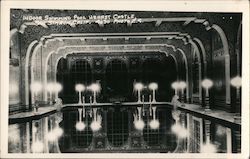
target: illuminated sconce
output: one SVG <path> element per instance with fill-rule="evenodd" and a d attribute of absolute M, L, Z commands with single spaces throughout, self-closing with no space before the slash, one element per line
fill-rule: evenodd
<path fill-rule="evenodd" d="M 102 119 L 101 115 L 98 115 L 97 112 L 97 108 L 93 108 L 93 120 L 90 126 L 93 132 L 99 131 L 102 127 L 101 125 Z"/>
<path fill-rule="evenodd" d="M 209 95 L 209 90 L 213 85 L 213 81 L 209 79 L 204 79 L 201 83 L 202 87 L 204 88 L 206 92 L 205 99 L 205 111 L 210 111 Z"/>
<path fill-rule="evenodd" d="M 47 83 L 46 88 L 47 92 L 48 90 L 49 96 L 49 104 L 52 105 L 53 104 L 52 95 L 52 94 L 54 90 L 54 83 Z"/>
<path fill-rule="evenodd" d="M 136 102 L 141 103 L 141 92 L 144 87 L 142 83 L 135 83 L 134 86 L 134 90 L 137 91 L 138 95 L 138 101 Z"/>
<path fill-rule="evenodd" d="M 148 88 L 153 91 L 153 96 L 152 94 L 153 100 L 151 101 L 155 103 L 156 101 L 155 97 L 155 93 L 158 88 L 158 84 L 154 82 L 153 82 L 149 84 Z"/>
<path fill-rule="evenodd" d="M 81 91 L 82 93 L 85 89 L 85 86 L 82 84 L 76 84 L 75 87 L 75 89 L 78 93 L 79 99 L 78 104 L 82 104 L 81 97 L 82 99 L 81 95 Z"/>
<path fill-rule="evenodd" d="M 180 117 L 181 111 L 177 110 L 173 110 L 172 112 L 172 116 L 175 121 L 175 123 L 173 126 L 172 124 L 171 131 L 176 134 L 178 138 L 183 139 L 188 137 L 189 135 L 189 133 L 187 129 L 182 125 L 181 125 L 179 121 L 180 121 Z"/>
<path fill-rule="evenodd" d="M 78 131 L 83 131 L 84 130 L 86 126 L 84 122 L 82 121 L 82 117 L 83 109 L 78 109 L 79 116 L 79 120 L 76 124 L 75 126 Z"/>
<path fill-rule="evenodd" d="M 39 140 L 38 135 L 38 122 L 36 122 L 34 128 L 32 125 L 32 134 L 33 132 L 32 137 L 34 134 L 34 138 L 32 142 L 31 149 L 33 153 L 42 153 L 44 150 L 44 146 L 43 142 Z"/>
<path fill-rule="evenodd" d="M 58 96 L 58 93 L 63 90 L 61 89 L 63 88 L 61 84 L 57 82 L 54 84 L 54 90 L 56 98 L 57 100 Z"/>
<path fill-rule="evenodd" d="M 242 80 L 240 76 L 237 76 L 231 79 L 231 85 L 236 88 L 236 113 L 234 117 L 235 122 L 236 122 L 240 123 L 241 121 L 241 108 L 240 103 L 241 105 L 240 100 L 240 89 L 242 84 Z"/>
<path fill-rule="evenodd" d="M 31 148 L 33 153 L 42 153 L 44 149 L 44 148 L 43 144 L 44 145 L 40 140 L 36 140 L 36 141 L 32 143 L 32 147 Z"/>
<path fill-rule="evenodd" d="M 181 91 L 181 101 L 184 102 L 185 102 L 185 98 L 184 91 L 186 87 L 186 82 L 182 81 L 180 81 L 179 84 L 179 88 Z"/>
<path fill-rule="evenodd" d="M 96 104 L 97 102 L 96 98 L 97 92 L 98 94 L 101 90 L 101 87 L 99 83 L 95 83 L 91 84 L 88 88 L 89 89 L 93 92 L 93 104 Z"/>
<path fill-rule="evenodd" d="M 141 117 L 142 109 L 141 111 L 142 108 L 141 107 L 137 107 L 138 115 L 138 116 L 134 114 L 134 125 L 137 130 L 143 130 L 143 129 L 145 126 L 145 124 Z"/>
<path fill-rule="evenodd" d="M 179 94 L 178 93 L 179 83 L 176 81 L 172 83 L 171 86 L 175 91 L 175 95 Z"/>
<path fill-rule="evenodd" d="M 31 83 L 30 87 L 31 91 L 34 95 L 34 99 L 35 103 L 34 104 L 34 111 L 37 112 L 38 110 L 38 103 L 37 99 L 38 91 L 39 93 L 42 89 L 42 84 L 39 82 L 35 82 Z"/>
<path fill-rule="evenodd" d="M 210 129 L 211 121 L 207 120 L 205 120 L 205 128 L 206 142 L 201 145 L 201 153 L 216 153 L 217 151 L 217 149 L 215 145 L 211 143 L 210 138 Z"/>
<path fill-rule="evenodd" d="M 151 129 L 158 129 L 160 124 L 158 119 L 156 119 L 156 107 L 152 107 L 153 115 L 153 120 L 150 121 L 150 125 L 149 123 Z"/>
<path fill-rule="evenodd" d="M 56 122 L 56 125 L 53 131 L 54 131 L 54 132 L 57 137 L 58 138 L 62 136 L 63 134 L 63 129 L 60 127 L 58 122 Z"/>

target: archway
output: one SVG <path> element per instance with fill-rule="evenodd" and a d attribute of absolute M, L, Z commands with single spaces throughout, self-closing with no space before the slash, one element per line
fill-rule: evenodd
<path fill-rule="evenodd" d="M 127 101 L 129 91 L 128 87 L 128 74 L 127 67 L 124 61 L 123 61 L 119 59 L 113 59 L 107 64 L 106 71 L 106 100 L 110 102 L 118 102 L 118 101 L 122 102 Z"/>

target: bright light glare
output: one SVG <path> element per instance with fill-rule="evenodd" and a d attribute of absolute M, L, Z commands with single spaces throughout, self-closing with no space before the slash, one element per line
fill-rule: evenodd
<path fill-rule="evenodd" d="M 49 132 L 48 132 L 46 136 L 46 137 L 48 141 L 52 141 L 52 142 L 57 140 L 57 136 L 55 132 L 53 130 Z"/>
<path fill-rule="evenodd" d="M 55 84 L 53 83 L 47 83 L 46 88 L 47 91 L 49 92 L 53 92 L 54 90 Z"/>
<path fill-rule="evenodd" d="M 100 92 L 101 88 L 100 84 L 98 83 L 94 83 L 90 85 L 89 89 L 93 91 L 94 92 Z"/>
<path fill-rule="evenodd" d="M 177 82 L 173 82 L 171 85 L 172 88 L 176 90 L 177 88 L 178 90 L 179 84 L 178 82 Z"/>
<path fill-rule="evenodd" d="M 139 91 L 143 89 L 144 87 L 142 83 L 135 83 L 134 85 L 134 89 Z"/>
<path fill-rule="evenodd" d="M 60 92 L 62 89 L 62 85 L 59 83 L 55 83 L 54 86 L 54 91 L 56 92 Z"/>
<path fill-rule="evenodd" d="M 134 125 L 137 130 L 143 130 L 143 129 L 145 126 L 145 124 L 143 120 L 136 120 L 135 122 L 134 120 Z"/>
<path fill-rule="evenodd" d="M 63 135 L 63 129 L 58 126 L 55 126 L 57 127 L 53 130 L 56 136 L 59 137 Z"/>
<path fill-rule="evenodd" d="M 185 138 L 189 136 L 189 133 L 187 129 L 183 127 L 178 123 L 176 124 L 174 124 L 171 128 L 172 132 L 173 132 L 180 138 Z"/>
<path fill-rule="evenodd" d="M 85 87 L 83 84 L 76 84 L 75 86 L 75 90 L 79 92 L 80 92 L 84 91 Z"/>
<path fill-rule="evenodd" d="M 182 81 L 180 81 L 179 84 L 179 88 L 183 90 L 184 89 L 186 88 L 186 82 Z"/>
<path fill-rule="evenodd" d="M 43 147 L 44 147 L 42 142 L 41 141 L 37 141 L 33 143 L 32 146 L 32 152 L 36 153 L 40 153 L 43 152 Z"/>
<path fill-rule="evenodd" d="M 151 120 L 150 123 L 150 128 L 153 129 L 158 129 L 160 124 L 158 120 Z"/>
<path fill-rule="evenodd" d="M 237 76 L 231 79 L 231 85 L 237 88 L 240 88 L 242 84 L 242 81 L 240 76 Z"/>
<path fill-rule="evenodd" d="M 202 88 L 203 87 L 206 89 L 208 89 L 212 87 L 213 85 L 213 81 L 209 79 L 204 79 L 201 84 L 202 84 Z"/>
<path fill-rule="evenodd" d="M 42 90 L 42 84 L 39 82 L 33 82 L 30 86 L 31 91 L 36 93 Z"/>
<path fill-rule="evenodd" d="M 217 151 L 217 150 L 216 146 L 212 144 L 209 142 L 206 143 L 202 145 L 201 146 L 201 153 L 216 153 Z"/>
<path fill-rule="evenodd" d="M 94 132 L 99 130 L 100 128 L 101 130 L 101 123 L 97 121 L 93 121 L 90 126 L 92 130 L 93 132 L 94 130 Z"/>
<path fill-rule="evenodd" d="M 85 126 L 84 122 L 80 121 L 82 122 L 77 122 L 75 126 L 78 131 L 83 131 L 85 129 L 86 125 Z"/>
<path fill-rule="evenodd" d="M 148 89 L 154 90 L 158 89 L 158 84 L 154 82 L 153 82 L 151 83 L 150 83 L 148 87 L 150 88 Z"/>

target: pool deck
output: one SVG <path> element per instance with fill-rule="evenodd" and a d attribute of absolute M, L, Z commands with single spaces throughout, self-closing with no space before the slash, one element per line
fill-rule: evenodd
<path fill-rule="evenodd" d="M 230 113 L 220 110 L 212 110 L 208 112 L 203 109 L 200 105 L 190 104 L 185 104 L 185 106 L 184 107 L 180 106 L 177 108 L 179 109 L 186 112 L 210 119 L 214 119 L 219 120 L 226 123 L 240 126 L 242 124 L 239 122 L 234 121 L 234 117 L 235 115 L 234 113 Z M 47 116 L 56 112 L 56 108 L 53 106 L 45 106 L 43 107 L 39 107 L 39 111 L 37 112 L 31 111 L 27 112 L 23 112 L 11 115 L 9 115 L 9 122 L 10 124 L 14 123 L 18 123 L 26 121 L 35 120 L 37 120 L 43 117 Z M 146 105 L 151 103 L 147 102 L 143 103 L 133 102 L 128 102 L 124 103 L 96 103 L 94 106 L 93 104 L 85 103 L 84 106 L 88 106 L 87 107 L 91 106 L 95 107 L 112 106 L 118 105 L 118 104 L 122 106 L 131 106 L 135 107 L 144 104 Z M 173 108 L 173 107 L 172 103 L 168 102 L 154 102 L 156 103 L 152 103 L 152 105 L 159 105 L 157 106 L 163 105 L 168 107 Z M 82 107 L 83 105 L 84 104 L 65 104 L 61 107 L 63 108 L 76 107 Z"/>

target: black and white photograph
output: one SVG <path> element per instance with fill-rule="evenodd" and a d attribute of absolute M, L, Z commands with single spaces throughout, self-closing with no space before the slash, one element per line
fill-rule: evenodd
<path fill-rule="evenodd" d="M 5 55 L 6 68 L 1 68 L 1 78 L 9 79 L 0 85 L 9 88 L 4 93 L 7 98 L 7 105 L 1 102 L 1 109 L 5 106 L 7 120 L 0 122 L 6 124 L 5 129 L 1 128 L 1 137 L 7 147 L 3 148 L 1 143 L 1 151 L 6 150 L 8 155 L 37 157 L 42 154 L 72 157 L 76 155 L 80 156 L 97 154 L 107 155 L 115 153 L 119 157 L 127 154 L 142 155 L 147 158 L 148 153 L 154 158 L 158 155 L 165 158 L 177 155 L 203 155 L 203 157 L 226 155 L 235 155 L 246 154 L 243 145 L 249 143 L 249 127 L 249 114 L 248 91 L 249 83 L 248 79 L 249 57 L 249 52 L 243 51 L 245 41 L 250 37 L 244 38 L 244 14 L 243 10 L 221 11 L 187 11 L 159 10 L 152 8 L 151 10 L 127 9 L 106 8 L 102 9 L 90 9 L 59 7 L 26 7 L 22 5 L 9 8 L 5 15 L 9 21 L 6 25 L 9 37 L 1 38 L 8 42 L 7 52 L 0 52 Z"/>

